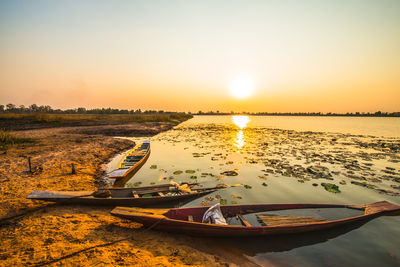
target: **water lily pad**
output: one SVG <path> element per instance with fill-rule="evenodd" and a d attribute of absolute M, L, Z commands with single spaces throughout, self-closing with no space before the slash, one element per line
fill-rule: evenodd
<path fill-rule="evenodd" d="M 152 185 L 153 185 L 156 183 L 154 182 L 149 183 Z"/>
<path fill-rule="evenodd" d="M 150 169 L 157 169 L 157 165 L 152 165 L 151 164 Z"/>
<path fill-rule="evenodd" d="M 226 205 L 227 204 L 227 200 L 225 199 L 220 199 L 220 204 L 222 205 Z"/>
<path fill-rule="evenodd" d="M 314 186 L 318 186 L 318 184 L 316 183 L 311 184 Z"/>
<path fill-rule="evenodd" d="M 179 170 L 173 172 L 174 175 L 178 175 L 183 173 L 183 171 Z"/>
<path fill-rule="evenodd" d="M 195 170 L 186 170 L 185 173 L 187 173 L 192 174 L 196 172 Z"/>
<path fill-rule="evenodd" d="M 193 175 L 195 176 L 190 176 L 190 179 L 197 179 L 197 176 Z"/>
<path fill-rule="evenodd" d="M 208 206 L 209 204 L 209 202 L 207 201 L 202 201 L 200 204 L 203 206 Z"/>
<path fill-rule="evenodd" d="M 230 202 L 234 205 L 238 204 L 238 202 L 236 201 L 232 201 Z"/>
<path fill-rule="evenodd" d="M 267 186 L 269 185 L 264 182 L 261 184 L 266 187 Z"/>
<path fill-rule="evenodd" d="M 339 182 L 341 185 L 346 185 L 346 181 L 344 180 L 343 180 Z"/>
<path fill-rule="evenodd" d="M 334 184 L 328 183 L 321 183 L 321 184 L 325 189 L 326 191 L 334 193 L 339 193 L 342 191 L 340 191 L 338 186 Z"/>
<path fill-rule="evenodd" d="M 225 171 L 221 173 L 221 175 L 232 176 L 236 176 L 239 174 L 234 170 L 230 170 L 232 171 Z"/>
<path fill-rule="evenodd" d="M 244 188 L 249 189 L 253 188 L 251 187 L 253 186 L 247 185 L 245 183 Z"/>

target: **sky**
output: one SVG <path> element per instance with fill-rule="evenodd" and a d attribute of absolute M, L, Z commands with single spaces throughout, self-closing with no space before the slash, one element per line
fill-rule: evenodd
<path fill-rule="evenodd" d="M 61 109 L 83 107 L 89 108 L 108 107 L 126 109 L 148 109 L 181 111 L 290 112 L 374 112 L 379 110 L 387 112 L 400 111 L 400 1 L 369 0 L 307 1 L 296 0 L 292 1 L 234 1 L 156 0 L 137 1 L 99 0 L 41 1 L 1 0 L 0 8 L 0 104 L 29 105 L 35 103 Z M 248 97 L 239 98 L 231 90 L 242 77 L 251 81 L 242 87 Z"/>

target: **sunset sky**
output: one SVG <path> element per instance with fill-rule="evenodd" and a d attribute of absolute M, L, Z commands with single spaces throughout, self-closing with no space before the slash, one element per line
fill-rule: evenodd
<path fill-rule="evenodd" d="M 186 1 L 150 1 L 87 1 L 4 1 L 0 1 L 0 104 L 13 103 L 17 105 L 50 105 L 54 108 L 107 107 L 130 109 L 157 109 L 183 111 L 220 111 L 311 112 L 400 111 L 400 1 L 353 1 L 349 0 L 335 1 Z M 235 87 L 243 91 L 239 96 L 234 93 Z"/>

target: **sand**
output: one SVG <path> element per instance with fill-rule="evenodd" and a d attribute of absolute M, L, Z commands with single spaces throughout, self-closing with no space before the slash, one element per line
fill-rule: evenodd
<path fill-rule="evenodd" d="M 55 205 L 24 199 L 33 190 L 92 190 L 100 186 L 99 179 L 107 162 L 115 155 L 134 146 L 133 141 L 102 135 L 105 126 L 82 127 L 55 128 L 15 132 L 16 135 L 34 138 L 37 142 L 10 146 L 5 152 L 0 151 L 0 241 L 0 266 L 24 266 L 28 265 L 79 266 L 85 265 L 98 266 L 112 265 L 161 266 L 179 266 L 183 265 L 200 266 L 236 266 L 225 256 L 218 256 L 196 249 L 192 238 L 183 236 L 144 230 L 139 224 L 109 215 L 112 207 L 92 207 Z M 136 134 L 150 133 L 154 134 L 172 127 L 169 123 L 154 123 L 152 124 L 131 124 L 132 128 L 137 130 Z M 28 172 L 28 161 L 27 157 L 31 157 L 33 174 Z M 107 131 L 107 135 L 118 135 L 118 132 Z M 76 174 L 71 174 L 72 164 L 75 166 Z M 130 136 L 135 135 L 134 129 Z"/>

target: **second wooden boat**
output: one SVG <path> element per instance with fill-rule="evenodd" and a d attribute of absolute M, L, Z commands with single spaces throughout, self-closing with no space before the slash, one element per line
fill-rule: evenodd
<path fill-rule="evenodd" d="M 143 165 L 147 160 L 150 154 L 150 141 L 146 140 L 141 144 L 137 146 L 126 154 L 122 159 L 118 165 L 117 169 L 111 172 L 108 176 L 108 178 L 115 179 L 121 179 L 129 176 L 130 177 L 136 173 Z"/>
<path fill-rule="evenodd" d="M 241 205 L 221 206 L 222 213 L 228 222 L 235 221 L 235 225 L 225 225 L 206 223 L 202 223 L 202 218 L 208 207 L 177 208 L 171 209 L 147 209 L 116 207 L 111 213 L 117 216 L 130 219 L 141 223 L 145 226 L 158 230 L 172 232 L 184 233 L 192 235 L 211 236 L 227 236 L 231 237 L 244 236 L 255 236 L 285 234 L 299 233 L 322 230 L 340 226 L 349 225 L 358 222 L 367 220 L 386 213 L 400 210 L 400 206 L 384 201 L 363 205 L 344 205 L 322 204 L 273 204 Z M 299 210 L 309 210 L 313 211 L 328 210 L 326 214 L 329 214 L 329 209 L 342 208 L 346 210 L 354 211 L 360 214 L 355 214 L 338 219 L 331 219 L 317 218 L 310 216 L 299 215 Z M 286 211 L 286 215 L 278 214 L 283 211 Z M 250 221 L 251 216 L 245 217 L 247 215 L 252 215 L 254 220 Z"/>
<path fill-rule="evenodd" d="M 167 202 L 190 200 L 213 192 L 219 189 L 218 187 L 208 188 L 191 188 L 190 192 L 179 191 L 179 189 L 171 188 L 171 184 L 160 185 L 134 188 L 107 188 L 95 191 L 33 191 L 26 197 L 29 199 L 46 201 L 51 202 L 56 202 L 64 204 L 104 205 L 113 206 L 149 206 Z M 198 184 L 187 184 L 191 187 Z"/>

